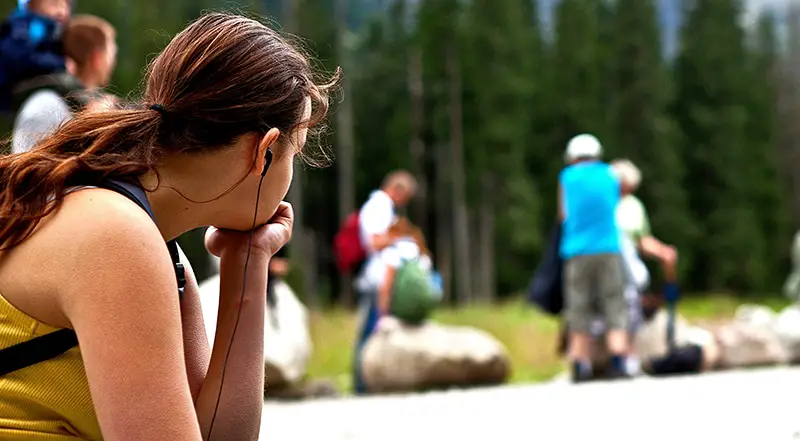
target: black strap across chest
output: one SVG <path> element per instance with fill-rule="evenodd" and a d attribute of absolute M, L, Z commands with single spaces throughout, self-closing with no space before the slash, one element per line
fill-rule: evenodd
<path fill-rule="evenodd" d="M 77 334 L 71 329 L 61 329 L 56 331 L 0 350 L 0 376 L 56 357 L 78 345 Z M 155 217 L 147 199 L 145 192 L 137 185 L 121 181 L 109 180 L 97 186 L 114 191 L 130 199 L 142 208 L 155 222 Z M 181 299 L 186 282 L 184 267 L 181 262 L 176 240 L 166 241 L 175 270 L 179 295 Z"/>

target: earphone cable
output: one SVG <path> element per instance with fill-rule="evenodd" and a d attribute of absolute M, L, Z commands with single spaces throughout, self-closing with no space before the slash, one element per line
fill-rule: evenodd
<path fill-rule="evenodd" d="M 249 235 L 247 248 L 247 252 L 244 267 L 242 288 L 239 301 L 239 305 L 233 331 L 229 345 L 227 350 L 223 367 L 219 392 L 214 409 L 206 441 L 210 440 L 213 430 L 215 420 L 223 391 L 226 370 L 232 347 L 238 327 L 242 311 L 243 303 L 243 298 L 245 293 L 247 277 L 247 271 L 251 253 L 252 242 L 257 219 L 261 188 L 265 176 L 265 172 L 261 177 L 259 181 L 252 225 Z"/>

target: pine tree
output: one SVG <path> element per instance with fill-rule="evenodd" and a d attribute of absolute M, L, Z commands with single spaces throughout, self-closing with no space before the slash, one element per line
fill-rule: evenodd
<path fill-rule="evenodd" d="M 677 94 L 673 111 L 683 135 L 682 153 L 688 171 L 684 184 L 689 195 L 689 205 L 700 234 L 691 271 L 692 288 L 719 290 L 735 289 L 747 291 L 762 284 L 767 270 L 765 259 L 765 241 L 759 226 L 757 210 L 754 204 L 751 187 L 758 178 L 748 164 L 753 158 L 754 151 L 748 131 L 748 94 L 751 87 L 748 69 L 748 55 L 744 43 L 744 32 L 740 25 L 740 6 L 737 0 L 697 0 L 689 12 L 682 36 L 682 47 L 676 62 L 675 73 Z"/>
<path fill-rule="evenodd" d="M 537 188 L 530 178 L 525 167 L 528 149 L 542 148 L 534 141 L 531 123 L 536 107 L 533 99 L 537 80 L 536 63 L 540 49 L 531 2 L 516 0 L 474 0 L 468 9 L 466 43 L 470 50 L 465 53 L 465 96 L 470 104 L 465 110 L 466 144 L 472 200 L 474 242 L 480 249 L 475 251 L 476 283 L 481 294 L 492 298 L 498 281 L 505 291 L 514 289 L 527 277 L 541 237 L 537 218 L 539 210 Z M 503 256 L 504 264 L 495 265 L 494 254 Z M 496 283 L 493 270 L 496 265 L 498 272 Z"/>
<path fill-rule="evenodd" d="M 666 113 L 669 101 L 667 77 L 662 58 L 660 37 L 653 0 L 617 0 L 613 21 L 611 72 L 613 96 L 612 123 L 613 133 L 611 137 L 614 143 L 606 149 L 617 157 L 626 157 L 635 163 L 642 171 L 643 183 L 637 194 L 648 208 L 654 234 L 663 240 L 678 246 L 682 264 L 688 264 L 692 261 L 690 226 L 686 211 L 686 196 L 682 187 L 683 167 L 679 151 L 675 143 L 675 129 Z"/>
<path fill-rule="evenodd" d="M 601 27 L 602 6 L 597 0 L 561 0 L 555 11 L 555 40 L 544 71 L 547 93 L 540 97 L 540 105 L 547 109 L 549 116 L 541 120 L 546 127 L 544 146 L 547 150 L 542 152 L 542 167 L 540 171 L 543 203 L 542 218 L 543 225 L 551 225 L 555 219 L 557 195 L 557 175 L 564 166 L 563 153 L 569 139 L 578 134 L 587 132 L 596 135 L 604 144 L 609 144 L 608 139 L 610 131 L 607 122 L 608 109 L 605 101 L 608 76 L 606 68 L 607 45 L 600 40 L 603 33 Z"/>
<path fill-rule="evenodd" d="M 758 225 L 764 236 L 767 273 L 763 286 L 758 286 L 761 290 L 775 292 L 779 289 L 788 268 L 788 263 L 792 233 L 789 221 L 790 208 L 787 202 L 788 180 L 778 164 L 779 153 L 778 134 L 777 58 L 779 53 L 776 31 L 775 17 L 767 12 L 761 15 L 752 36 L 752 50 L 751 77 L 748 99 L 748 133 L 751 150 L 751 160 L 747 162 L 754 177 L 751 189 L 754 206 L 758 217 Z"/>

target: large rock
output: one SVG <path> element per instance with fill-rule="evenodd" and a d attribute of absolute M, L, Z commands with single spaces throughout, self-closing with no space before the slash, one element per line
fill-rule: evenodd
<path fill-rule="evenodd" d="M 734 321 L 745 324 L 757 327 L 764 327 L 773 329 L 777 319 L 776 313 L 768 307 L 762 305 L 752 304 L 744 304 L 737 307 L 737 308 L 734 314 Z"/>
<path fill-rule="evenodd" d="M 362 353 L 362 370 L 365 383 L 371 392 L 399 392 L 443 388 L 498 384 L 506 380 L 510 371 L 510 362 L 505 347 L 487 332 L 469 327 L 449 326 L 428 322 L 419 326 L 408 326 L 394 320 L 391 325 L 385 326 L 385 322 L 367 342 Z"/>
<path fill-rule="evenodd" d="M 777 335 L 770 327 L 750 324 L 736 321 L 717 327 L 714 331 L 715 337 L 722 349 L 722 355 L 719 368 L 723 369 L 784 364 L 788 362 L 788 355 Z"/>
<path fill-rule="evenodd" d="M 667 333 L 668 315 L 667 311 L 662 309 L 657 312 L 652 318 L 641 326 L 634 339 L 634 350 L 640 359 L 645 360 L 661 357 L 667 354 L 668 350 Z M 674 326 L 675 345 L 679 347 L 694 344 L 703 348 L 703 361 L 702 370 L 706 371 L 716 366 L 721 358 L 721 350 L 711 331 L 689 324 L 681 315 L 676 315 Z"/>
<path fill-rule="evenodd" d="M 780 340 L 787 352 L 789 362 L 795 364 L 800 363 L 800 305 L 795 304 L 787 307 L 778 315 L 775 325 L 775 330 Z"/>
<path fill-rule="evenodd" d="M 720 369 L 728 369 L 746 367 L 776 365 L 788 362 L 788 355 L 776 331 L 776 314 L 770 308 L 760 305 L 746 304 L 738 307 L 731 322 L 715 326 L 711 329 L 721 349 L 722 354 L 719 365 Z"/>
<path fill-rule="evenodd" d="M 312 349 L 307 311 L 305 307 L 298 299 L 290 287 L 284 281 L 277 281 L 275 285 L 276 308 L 267 307 L 265 317 L 264 342 L 265 386 L 268 390 L 273 389 L 277 390 L 296 384 L 304 378 Z M 200 286 L 200 293 L 204 319 L 209 342 L 213 345 L 216 328 L 219 300 L 219 274 L 203 282 Z"/>

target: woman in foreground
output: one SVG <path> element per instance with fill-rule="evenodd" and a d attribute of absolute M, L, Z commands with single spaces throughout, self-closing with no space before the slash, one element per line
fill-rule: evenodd
<path fill-rule="evenodd" d="M 293 217 L 290 205 L 282 202 L 291 181 L 294 157 L 301 153 L 309 128 L 325 117 L 328 85 L 315 85 L 308 59 L 269 28 L 255 21 L 234 15 L 209 14 L 194 22 L 171 42 L 149 67 L 142 103 L 127 109 L 79 114 L 29 153 L 0 158 L 0 350 L 65 327 L 75 330 L 79 345 L 56 357 L 0 376 L 0 439 L 51 440 L 256 440 L 259 432 L 263 392 L 263 334 L 267 268 L 272 255 L 289 240 Z M 165 241 L 205 224 L 215 226 L 206 237 L 206 248 L 221 259 L 220 310 L 213 352 L 207 345 L 195 279 L 188 268 L 185 291 L 178 296 L 176 276 Z M 155 219 L 125 196 L 99 187 L 112 178 L 144 187 Z"/>

